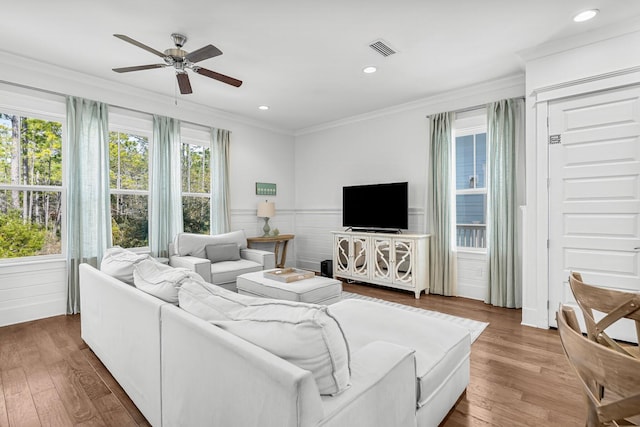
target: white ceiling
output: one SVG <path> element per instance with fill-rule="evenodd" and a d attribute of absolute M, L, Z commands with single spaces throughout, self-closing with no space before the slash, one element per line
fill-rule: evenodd
<path fill-rule="evenodd" d="M 203 61 L 199 65 L 245 81 L 238 89 L 193 73 L 190 78 L 194 93 L 185 96 L 190 101 L 261 121 L 281 129 L 296 130 L 420 99 L 449 90 L 524 72 L 523 63 L 518 53 L 544 43 L 640 17 L 640 0 L 313 0 L 119 0 L 103 1 L 71 0 L 21 0 L 2 8 L 0 34 L 5 51 L 173 97 L 176 91 L 174 72 L 169 68 L 117 74 L 111 68 L 158 63 L 157 56 L 111 36 L 119 32 L 161 51 L 172 46 L 170 33 L 184 33 L 189 39 L 184 48 L 189 52 L 211 43 L 223 51 L 224 55 Z M 385 59 L 368 47 L 368 43 L 381 38 L 399 52 Z M 579 24 L 572 22 L 573 14 L 589 8 L 598 8 L 601 12 L 594 20 Z M 378 73 L 365 75 L 361 70 L 368 65 L 378 66 Z M 258 111 L 258 105 L 270 105 L 270 111 Z"/>

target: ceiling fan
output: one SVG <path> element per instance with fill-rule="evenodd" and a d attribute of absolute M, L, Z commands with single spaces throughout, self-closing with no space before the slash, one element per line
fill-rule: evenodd
<path fill-rule="evenodd" d="M 114 34 L 115 37 L 148 51 L 162 58 L 164 63 L 118 68 L 113 68 L 113 71 L 121 73 L 167 67 L 172 66 L 176 71 L 176 75 L 178 84 L 181 94 L 191 94 L 192 90 L 187 72 L 187 68 L 199 74 L 222 82 L 237 87 L 241 85 L 242 81 L 236 79 L 199 66 L 194 64 L 203 60 L 222 55 L 222 51 L 210 44 L 192 52 L 187 52 L 181 49 L 187 40 L 186 36 L 175 33 L 170 35 L 176 47 L 167 49 L 163 52 L 158 51 L 125 35 L 119 34 Z"/>

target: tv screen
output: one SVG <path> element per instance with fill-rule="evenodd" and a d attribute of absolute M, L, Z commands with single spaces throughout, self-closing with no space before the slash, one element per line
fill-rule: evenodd
<path fill-rule="evenodd" d="M 367 229 L 408 229 L 408 182 L 399 182 L 369 185 L 347 186 L 343 187 L 343 226 L 347 227 Z"/>

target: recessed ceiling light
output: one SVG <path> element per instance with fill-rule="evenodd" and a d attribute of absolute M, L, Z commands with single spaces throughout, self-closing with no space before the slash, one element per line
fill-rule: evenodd
<path fill-rule="evenodd" d="M 573 20 L 576 22 L 582 22 L 587 21 L 593 18 L 598 14 L 599 10 L 597 9 L 590 9 L 592 10 L 588 10 L 581 12 L 574 16 Z"/>
<path fill-rule="evenodd" d="M 263 110 L 269 110 L 270 107 L 265 105 L 262 105 L 258 107 L 258 109 Z"/>
<path fill-rule="evenodd" d="M 374 66 L 366 66 L 362 71 L 367 74 L 375 73 L 377 70 L 378 69 Z"/>

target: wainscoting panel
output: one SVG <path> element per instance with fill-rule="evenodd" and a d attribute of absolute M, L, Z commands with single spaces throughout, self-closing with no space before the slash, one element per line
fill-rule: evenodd
<path fill-rule="evenodd" d="M 331 231 L 339 230 L 343 229 L 342 224 L 342 210 L 316 209 L 314 210 L 300 210 L 296 212 L 296 255 L 297 267 L 307 270 L 320 272 L 320 263 L 324 260 L 332 259 L 333 254 L 332 239 Z"/>
<path fill-rule="evenodd" d="M 457 252 L 458 266 L 458 296 L 463 297 L 480 300 L 484 300 L 488 286 L 487 263 L 487 254 L 480 252 Z"/>
<path fill-rule="evenodd" d="M 25 262 L 0 265 L 0 326 L 4 326 L 17 323 L 64 314 L 66 313 L 66 260 L 52 260 Z"/>

